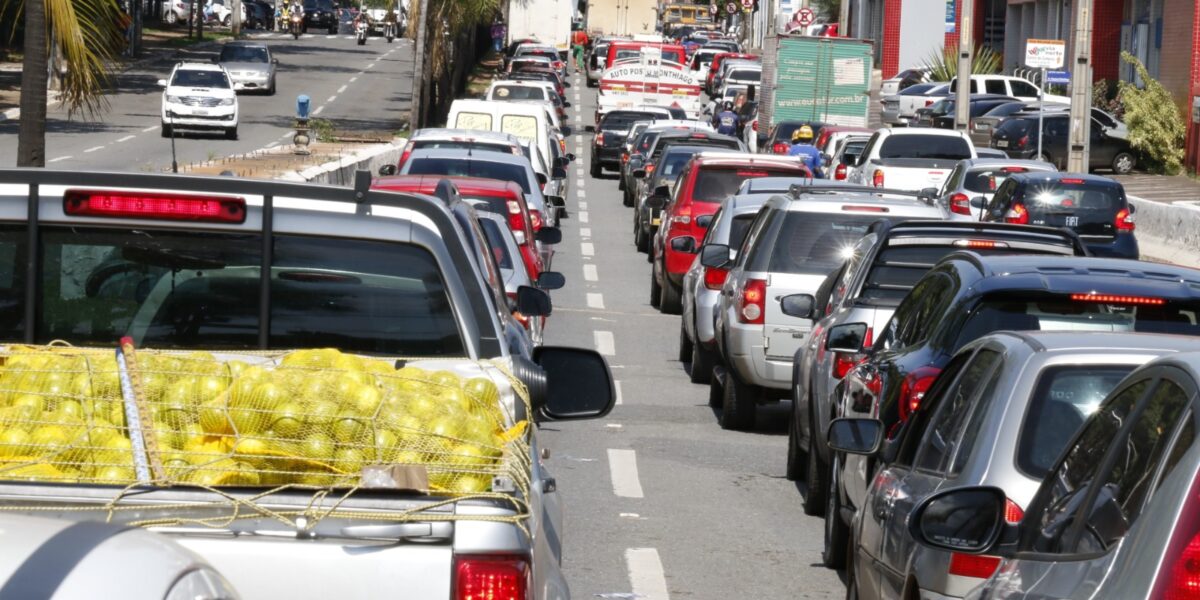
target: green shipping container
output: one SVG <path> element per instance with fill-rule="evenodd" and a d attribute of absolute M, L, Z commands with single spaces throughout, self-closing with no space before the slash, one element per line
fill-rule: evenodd
<path fill-rule="evenodd" d="M 764 60 L 764 80 L 775 83 L 764 91 L 770 111 L 769 120 L 772 125 L 785 120 L 805 120 L 839 125 L 864 127 L 868 126 L 869 97 L 873 60 L 873 47 L 870 41 L 854 39 L 799 36 L 780 36 L 771 41 L 776 50 L 772 60 Z"/>

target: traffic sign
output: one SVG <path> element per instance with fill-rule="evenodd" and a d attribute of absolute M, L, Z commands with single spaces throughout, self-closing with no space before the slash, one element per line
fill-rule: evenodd
<path fill-rule="evenodd" d="M 718 11 L 718 6 L 716 3 L 712 3 L 709 7 L 710 13 L 712 15 L 716 15 Z"/>
<path fill-rule="evenodd" d="M 1025 61 L 1027 67 L 1035 68 L 1058 69 L 1064 65 L 1065 57 L 1065 42 L 1061 40 L 1049 40 L 1029 39 L 1026 44 Z"/>
<path fill-rule="evenodd" d="M 799 24 L 803 26 L 807 26 L 813 23 L 815 19 L 815 14 L 811 9 L 806 7 L 799 10 L 796 17 Z"/>
<path fill-rule="evenodd" d="M 1067 71 L 1058 71 L 1052 70 L 1047 72 L 1046 77 L 1046 83 L 1056 85 L 1068 85 L 1070 82 L 1070 73 Z"/>

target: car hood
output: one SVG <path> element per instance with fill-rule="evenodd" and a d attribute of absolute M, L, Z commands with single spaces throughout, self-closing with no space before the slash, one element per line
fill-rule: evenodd
<path fill-rule="evenodd" d="M 236 71 L 248 71 L 269 72 L 271 66 L 269 63 L 253 62 L 222 62 L 221 64 L 226 70 L 231 72 Z"/>
<path fill-rule="evenodd" d="M 235 93 L 233 89 L 229 88 L 211 88 L 180 86 L 168 86 L 164 92 L 169 95 L 192 96 L 222 98 L 234 97 Z"/>

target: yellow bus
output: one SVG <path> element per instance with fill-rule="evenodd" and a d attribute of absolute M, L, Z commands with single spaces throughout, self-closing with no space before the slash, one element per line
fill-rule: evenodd
<path fill-rule="evenodd" d="M 712 21 L 708 6 L 689 4 L 669 4 L 663 10 L 663 20 L 664 24 L 677 24 L 682 25 L 705 24 L 710 24 Z"/>

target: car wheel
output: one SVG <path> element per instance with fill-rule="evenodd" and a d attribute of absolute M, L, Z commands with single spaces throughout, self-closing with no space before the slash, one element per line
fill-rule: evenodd
<path fill-rule="evenodd" d="M 329 36 L 330 35 L 335 35 L 338 33 L 338 29 L 336 25 L 335 26 L 331 26 L 328 31 Z"/>
<path fill-rule="evenodd" d="M 859 600 L 859 596 L 857 578 L 855 571 L 854 555 L 854 545 L 848 544 L 847 553 L 845 560 L 846 578 L 846 600 Z"/>
<path fill-rule="evenodd" d="M 682 319 L 681 321 L 679 343 L 678 353 L 677 357 L 680 362 L 687 362 L 691 359 L 693 351 L 693 345 L 687 334 L 686 329 L 682 324 Z"/>
<path fill-rule="evenodd" d="M 602 175 L 603 169 L 597 161 L 593 160 L 590 166 L 590 173 L 593 178 L 600 178 Z"/>
<path fill-rule="evenodd" d="M 164 138 L 170 138 L 173 133 L 173 129 L 171 125 L 162 122 L 161 127 L 161 136 Z"/>
<path fill-rule="evenodd" d="M 174 10 L 169 10 L 165 17 L 165 21 L 168 26 L 173 26 L 177 23 L 179 19 Z"/>
<path fill-rule="evenodd" d="M 222 21 L 222 25 L 225 27 L 229 27 L 231 24 L 231 15 L 226 15 Z"/>
<path fill-rule="evenodd" d="M 225 135 L 226 139 L 231 140 L 238 140 L 238 133 L 236 125 L 235 127 L 229 128 L 225 130 Z"/>
<path fill-rule="evenodd" d="M 586 83 L 587 87 L 592 88 L 597 87 L 598 83 L 598 81 L 594 79 L 590 78 L 588 78 Z"/>
<path fill-rule="evenodd" d="M 722 404 L 722 397 L 723 395 L 721 381 L 715 374 L 710 378 L 709 385 L 710 383 L 708 403 L 711 408 L 720 408 Z"/>
<path fill-rule="evenodd" d="M 657 308 L 660 306 L 661 293 L 660 287 L 653 270 L 651 268 L 650 279 L 650 303 L 652 307 Z"/>
<path fill-rule="evenodd" d="M 1114 158 L 1112 164 L 1112 169 L 1115 174 L 1122 175 L 1130 173 L 1135 166 L 1136 162 L 1134 156 L 1128 152 L 1119 152 Z"/>
<path fill-rule="evenodd" d="M 786 478 L 790 481 L 798 481 L 802 479 L 803 475 L 803 469 L 806 458 L 804 451 L 800 449 L 796 421 L 796 416 L 793 414 L 790 418 L 788 430 L 788 442 L 787 459 L 785 473 Z M 795 410 L 795 403 L 793 403 L 793 413 Z"/>
<path fill-rule="evenodd" d="M 269 97 L 275 95 L 276 91 L 276 82 L 274 78 L 272 78 L 271 83 L 266 93 Z"/>
<path fill-rule="evenodd" d="M 806 460 L 804 476 L 806 491 L 804 497 L 803 508 L 806 515 L 819 516 L 825 514 L 828 489 L 826 483 L 829 477 L 829 469 L 820 459 L 815 440 L 815 428 L 810 424 L 810 433 L 806 451 Z"/>
<path fill-rule="evenodd" d="M 720 424 L 723 429 L 744 431 L 753 429 L 757 409 L 755 398 L 757 390 L 754 386 L 742 383 L 731 369 L 726 374 L 722 394 L 722 411 Z"/>
<path fill-rule="evenodd" d="M 691 365 L 689 373 L 691 382 L 701 384 L 711 382 L 714 364 L 713 352 L 705 349 L 700 343 L 694 342 L 692 345 L 692 353 L 690 359 Z"/>
<path fill-rule="evenodd" d="M 831 569 L 840 569 L 845 566 L 846 550 L 848 535 L 848 528 L 841 516 L 840 509 L 840 494 L 837 486 L 840 476 L 838 458 L 835 456 L 831 463 L 825 519 L 824 534 L 824 546 L 822 554 L 823 565 Z"/>
<path fill-rule="evenodd" d="M 650 242 L 649 235 L 645 228 L 639 223 L 635 232 L 635 244 L 637 251 L 645 253 L 649 253 L 650 247 Z"/>
<path fill-rule="evenodd" d="M 666 277 L 664 267 L 664 280 L 661 286 L 661 295 L 659 309 L 664 314 L 680 314 L 682 309 L 681 302 L 681 291 L 672 284 Z"/>

